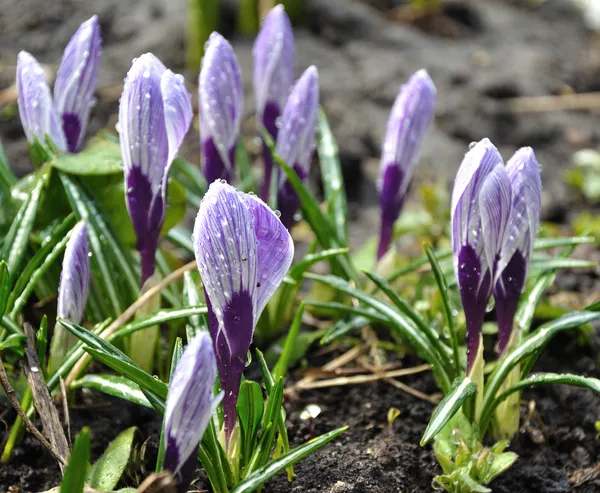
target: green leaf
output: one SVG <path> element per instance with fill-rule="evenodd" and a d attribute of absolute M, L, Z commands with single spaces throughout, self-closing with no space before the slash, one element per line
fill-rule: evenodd
<path fill-rule="evenodd" d="M 528 333 L 534 320 L 535 310 L 547 289 L 552 285 L 556 276 L 554 272 L 549 272 L 541 275 L 525 299 L 521 303 L 516 314 L 515 319 L 516 325 L 520 330 L 523 335 Z"/>
<path fill-rule="evenodd" d="M 428 258 L 442 299 L 445 317 L 452 349 L 453 355 L 455 374 L 457 377 L 460 372 L 460 364 L 459 345 L 454 324 L 454 320 L 448 292 L 448 288 L 445 277 L 438 262 L 432 247 L 426 243 L 424 247 Z"/>
<path fill-rule="evenodd" d="M 8 267 L 5 261 L 0 261 L 0 316 L 4 315 L 6 308 L 11 289 L 10 282 L 10 274 L 8 270 Z"/>
<path fill-rule="evenodd" d="M 330 214 L 337 233 L 338 238 L 342 244 L 347 244 L 347 202 L 339 154 L 338 146 L 332 133 L 326 115 L 321 108 L 318 117 L 318 130 L 319 140 L 317 149 L 325 198 L 329 203 Z"/>
<path fill-rule="evenodd" d="M 573 247 L 578 245 L 587 244 L 593 244 L 595 241 L 593 236 L 579 236 L 575 237 L 547 238 L 539 238 L 535 240 L 534 246 L 534 250 L 543 250 L 561 247 Z"/>
<path fill-rule="evenodd" d="M 533 257 L 529 267 L 532 269 L 547 271 L 561 269 L 590 268 L 594 268 L 598 266 L 598 262 L 592 261 L 588 261 L 577 259 L 561 258 L 557 258 L 546 256 L 541 256 L 537 257 Z"/>
<path fill-rule="evenodd" d="M 240 189 L 246 192 L 250 191 L 255 192 L 257 188 L 256 182 L 251 169 L 251 161 L 242 137 L 238 141 L 235 151 L 235 162 L 240 172 Z"/>
<path fill-rule="evenodd" d="M 289 330 L 283 350 L 273 370 L 273 378 L 276 380 L 280 378 L 284 378 L 286 376 L 290 360 L 296 344 L 296 340 L 302 323 L 302 317 L 304 313 L 304 304 L 303 301 L 300 305 Z"/>
<path fill-rule="evenodd" d="M 8 162 L 8 160 L 4 151 L 4 147 L 0 139 L 0 181 L 1 185 L 5 190 L 9 190 L 18 181 Z"/>
<path fill-rule="evenodd" d="M 184 272 L 184 301 L 191 306 L 198 306 L 202 305 L 200 292 L 194 279 L 195 273 L 189 272 Z M 186 325 L 186 336 L 188 343 L 190 342 L 193 337 L 199 333 L 208 331 L 208 323 L 206 315 L 194 315 L 189 317 L 189 321 Z"/>
<path fill-rule="evenodd" d="M 241 385 L 237 405 L 237 409 L 241 431 L 242 449 L 242 468 L 247 464 L 251 456 L 252 452 L 256 447 L 257 432 L 264 413 L 264 405 L 263 394 L 260 385 L 255 382 L 246 380 Z"/>
<path fill-rule="evenodd" d="M 315 452 L 344 432 L 348 427 L 344 426 L 313 439 L 305 444 L 298 447 L 261 468 L 255 471 L 236 486 L 232 493 L 251 493 L 276 475 L 305 457 Z"/>
<path fill-rule="evenodd" d="M 22 335 L 18 334 L 11 334 L 0 343 L 0 353 L 5 350 L 10 349 L 15 350 L 21 357 L 24 353 L 25 348 L 24 348 L 26 341 L 26 337 Z"/>
<path fill-rule="evenodd" d="M 134 383 L 128 378 L 116 375 L 102 374 L 88 374 L 72 383 L 71 388 L 85 388 L 105 393 L 105 394 L 120 398 L 136 404 L 151 408 L 154 408 L 140 389 L 138 385 Z"/>
<path fill-rule="evenodd" d="M 36 219 L 39 205 L 43 196 L 43 192 L 48 181 L 49 173 L 43 173 L 19 210 L 4 240 L 1 256 L 6 262 L 9 271 L 15 280 L 18 274 L 20 266 L 29 246 L 30 235 L 33 229 Z"/>
<path fill-rule="evenodd" d="M 122 172 L 122 164 L 121 149 L 119 143 L 100 137 L 93 137 L 89 142 L 85 149 L 75 154 L 66 153 L 58 155 L 54 159 L 50 161 L 50 165 L 60 170 L 71 174 L 80 175 L 100 175 L 117 174 Z"/>
<path fill-rule="evenodd" d="M 63 493 L 83 493 L 89 464 L 90 452 L 90 440 L 88 428 L 84 428 L 76 438 L 69 462 L 64 472 L 64 475 L 60 485 L 60 491 Z"/>
<path fill-rule="evenodd" d="M 446 373 L 441 359 L 421 330 L 407 317 L 387 304 L 361 290 L 354 288 L 344 280 L 338 277 L 329 275 L 325 276 L 309 273 L 304 276 L 332 287 L 353 297 L 375 310 L 380 316 L 382 321 L 387 320 L 387 325 L 408 339 L 420 357 L 432 365 L 432 368 L 438 382 L 443 391 L 447 391 L 450 387 L 450 382 Z M 369 311 L 360 314 L 368 318 Z"/>
<path fill-rule="evenodd" d="M 116 487 L 126 468 L 132 453 L 136 429 L 135 427 L 131 427 L 119 434 L 108 446 L 104 453 L 96 463 L 94 463 L 89 472 L 87 479 L 89 486 L 100 491 L 105 492 L 111 491 Z"/>
<path fill-rule="evenodd" d="M 429 259 L 427 255 L 422 257 L 397 270 L 387 278 L 388 283 L 391 283 L 396 280 L 403 276 L 414 272 L 428 263 Z M 452 250 L 448 248 L 449 249 L 441 249 L 434 252 L 435 256 L 438 261 L 447 259 L 452 256 Z"/>
<path fill-rule="evenodd" d="M 166 238 L 177 246 L 182 248 L 192 255 L 194 254 L 194 248 L 193 243 L 191 238 L 192 234 L 186 227 L 180 224 L 174 227 L 166 234 Z"/>
<path fill-rule="evenodd" d="M 347 320 L 341 319 L 334 323 L 326 332 L 319 342 L 322 345 L 327 345 L 351 333 L 359 330 L 366 326 L 369 322 L 368 318 L 360 316 Z M 390 322 L 388 320 L 384 321 L 384 325 Z M 372 314 L 376 316 L 376 312 L 368 312 Z"/>
<path fill-rule="evenodd" d="M 459 410 L 466 399 L 470 396 L 474 394 L 477 388 L 476 384 L 466 377 L 459 383 L 457 379 L 453 388 L 443 399 L 434 411 L 421 440 L 419 445 L 423 446 L 433 439 Z"/>
<path fill-rule="evenodd" d="M 488 484 L 499 475 L 501 474 L 510 468 L 518 458 L 517 454 L 513 452 L 506 452 L 494 456 L 494 460 L 490 465 L 487 473 L 483 479 L 483 484 Z"/>
<path fill-rule="evenodd" d="M 484 433 L 494 410 L 493 405 L 496 395 L 513 368 L 527 358 L 532 357 L 527 365 L 532 366 L 535 360 L 535 356 L 539 355 L 545 346 L 557 333 L 575 328 L 590 322 L 600 319 L 600 312 L 593 312 L 579 311 L 570 313 L 541 326 L 538 330 L 527 337 L 516 347 L 509 352 L 498 364 L 486 382 L 483 406 L 482 417 L 480 421 L 481 433 Z"/>

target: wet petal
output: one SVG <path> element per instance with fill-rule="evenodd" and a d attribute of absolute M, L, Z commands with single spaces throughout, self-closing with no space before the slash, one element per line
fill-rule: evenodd
<path fill-rule="evenodd" d="M 94 16 L 81 25 L 71 39 L 65 49 L 57 75 L 54 90 L 54 97 L 57 112 L 62 120 L 62 124 L 69 152 L 77 152 L 81 148 L 91 109 L 95 102 L 94 95 L 102 48 L 102 42 L 98 18 Z"/>
<path fill-rule="evenodd" d="M 264 124 L 265 108 L 269 102 L 278 108 L 278 114 L 282 110 L 290 93 L 294 78 L 295 56 L 295 45 L 292 27 L 283 5 L 277 5 L 269 13 L 263 21 L 253 49 L 254 69 L 254 88 L 258 119 Z M 273 134 L 274 139 L 278 136 Z"/>
<path fill-rule="evenodd" d="M 22 125 L 28 140 L 31 145 L 36 139 L 44 144 L 47 135 L 60 151 L 67 151 L 67 145 L 59 119 L 42 68 L 34 57 L 25 51 L 21 51 L 18 56 L 16 81 L 17 81 L 18 100 L 19 112 Z"/>
<path fill-rule="evenodd" d="M 170 382 L 165 411 L 165 438 L 166 443 L 164 469 L 171 471 L 178 478 L 178 490 L 186 491 L 192 478 L 185 467 L 188 460 L 196 461 L 195 453 L 212 416 L 221 400 L 223 395 L 213 396 L 213 386 L 216 376 L 216 362 L 211 340 L 208 334 L 201 333 L 188 343 L 185 349 Z"/>
<path fill-rule="evenodd" d="M 166 70 L 161 77 L 161 86 L 169 151 L 167 160 L 170 165 L 177 154 L 183 140 L 190 126 L 193 116 L 193 112 L 191 102 L 191 97 L 186 88 L 183 76 L 179 74 L 175 74 L 170 70 Z"/>
<path fill-rule="evenodd" d="M 203 153 L 203 166 L 208 182 L 212 184 L 213 177 L 224 177 L 224 173 L 230 176 L 234 165 L 233 152 L 239 136 L 243 107 L 243 90 L 241 72 L 234 52 L 229 42 L 218 33 L 212 32 L 206 47 L 199 78 L 199 95 L 200 133 L 204 152 L 205 143 L 210 140 L 217 151 L 216 155 Z"/>

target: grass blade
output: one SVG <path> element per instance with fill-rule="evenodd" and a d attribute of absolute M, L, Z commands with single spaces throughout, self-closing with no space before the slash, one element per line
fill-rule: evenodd
<path fill-rule="evenodd" d="M 153 407 L 140 389 L 138 384 L 133 383 L 130 379 L 121 376 L 105 374 L 88 374 L 77 380 L 71 384 L 71 388 L 84 388 L 94 390 L 111 396 L 120 398 L 136 404 L 151 408 Z"/>

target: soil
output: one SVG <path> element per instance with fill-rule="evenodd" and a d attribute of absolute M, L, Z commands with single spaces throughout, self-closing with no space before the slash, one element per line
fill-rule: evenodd
<path fill-rule="evenodd" d="M 535 9 L 520 0 L 445 1 L 445 14 L 434 21 L 410 25 L 393 19 L 392 11 L 401 1 L 306 0 L 307 14 L 296 32 L 298 73 L 313 63 L 320 69 L 321 99 L 338 142 L 350 201 L 351 241 L 356 248 L 373 233 L 379 218 L 375 182 L 378 170 L 378 157 L 387 117 L 400 84 L 419 68 L 427 67 L 439 90 L 436 119 L 424 147 L 415 182 L 441 180 L 450 183 L 470 142 L 489 136 L 507 159 L 519 146 L 532 145 L 543 167 L 544 199 L 543 218 L 566 226 L 584 206 L 579 195 L 563 183 L 562 176 L 576 150 L 600 145 L 598 114 L 592 111 L 515 112 L 511 98 L 600 90 L 600 47 L 571 0 L 548 0 Z M 300 410 L 309 402 L 318 403 L 324 411 L 312 424 L 313 435 L 347 423 L 351 428 L 327 448 L 296 466 L 298 477 L 290 486 L 282 475 L 264 489 L 269 493 L 421 492 L 430 490 L 432 478 L 439 470 L 429 448 L 421 449 L 418 443 L 433 407 L 383 383 L 306 392 L 300 401 L 288 401 L 291 440 L 300 444 L 309 435 L 309 424 L 299 419 Z M 89 127 L 89 135 L 104 127 L 114 128 L 121 83 L 134 57 L 151 50 L 172 69 L 184 73 L 192 91 L 197 76 L 183 69 L 185 2 L 166 0 L 58 0 L 41 4 L 40 0 L 0 0 L 0 87 L 8 87 L 13 83 L 17 52 L 24 48 L 55 70 L 67 40 L 82 21 L 98 13 L 105 41 L 97 103 Z M 493 483 L 493 492 L 600 492 L 598 473 L 600 442 L 595 438 L 594 422 L 600 419 L 600 398 L 585 390 L 558 386 L 525 392 L 524 400 L 534 400 L 546 434 L 534 418 L 531 430 L 520 434 L 510 446 L 521 458 L 508 472 Z M 74 432 L 85 425 L 91 427 L 95 458 L 118 432 L 132 425 L 140 427 L 140 437 L 150 438 L 143 463 L 151 464 L 159 423 L 153 412 L 96 395 L 80 400 L 71 412 Z M 26 437 L 9 465 L 0 465 L 0 492 L 38 492 L 57 484 L 59 474 L 50 457 L 43 453 L 31 437 Z M 562 336 L 551 344 L 538 365 L 538 370 L 567 371 L 599 376 L 597 349 L 577 346 L 574 338 Z M 233 0 L 223 0 L 222 33 L 230 37 L 245 75 L 245 135 L 252 136 L 256 129 L 253 119 L 251 39 L 233 35 Z M 31 168 L 15 104 L 9 104 L 0 111 L 0 134 L 10 162 L 20 176 Z M 590 295 L 600 292 L 598 270 L 576 275 L 567 272 L 559 277 L 557 287 Z M 190 131 L 182 153 L 196 163 L 199 150 L 196 132 Z M 436 391 L 429 376 L 415 376 L 404 381 L 425 393 Z M 386 414 L 390 406 L 402 410 L 392 429 L 388 430 Z M 598 259 L 598 249 L 581 249 L 580 256 Z M 11 412 L 0 414 L 7 424 L 13 420 Z M 418 200 L 413 196 L 406 206 L 410 207 Z"/>

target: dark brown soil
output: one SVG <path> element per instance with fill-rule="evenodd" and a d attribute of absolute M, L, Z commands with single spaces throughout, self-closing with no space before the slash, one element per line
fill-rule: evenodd
<path fill-rule="evenodd" d="M 509 97 L 551 95 L 570 89 L 580 92 L 599 90 L 600 48 L 583 25 L 580 14 L 568 0 L 548 0 L 534 10 L 520 0 L 447 1 L 446 17 L 435 22 L 409 26 L 391 20 L 388 9 L 405 2 L 372 0 L 370 6 L 354 0 L 307 0 L 307 17 L 297 31 L 298 72 L 313 63 L 320 69 L 322 101 L 339 144 L 350 200 L 351 240 L 356 247 L 374 232 L 378 212 L 374 181 L 378 170 L 377 159 L 388 113 L 399 86 L 416 68 L 427 67 L 440 91 L 435 124 L 427 141 L 416 177 L 417 181 L 443 180 L 450 182 L 470 141 L 490 137 L 507 157 L 519 146 L 533 146 L 543 166 L 544 218 L 566 225 L 583 206 L 577 195 L 563 184 L 562 175 L 576 149 L 600 145 L 598 114 L 591 111 L 520 113 L 510 110 Z M 302 394 L 303 402 L 288 402 L 291 439 L 297 444 L 307 438 L 309 426 L 298 418 L 302 407 L 314 401 L 324 410 L 313 424 L 313 435 L 347 423 L 351 428 L 338 440 L 297 466 L 298 479 L 290 486 L 283 475 L 267 486 L 266 493 L 429 492 L 433 476 L 440 472 L 429 448 L 421 449 L 418 443 L 433 407 L 384 384 L 354 386 Z M 99 14 L 105 43 L 97 106 L 94 110 L 89 133 L 106 126 L 115 127 L 119 87 L 134 57 L 151 50 L 172 69 L 183 71 L 183 30 L 186 3 L 167 0 L 106 0 L 80 1 L 0 0 L 0 87 L 8 87 L 14 79 L 16 56 L 21 48 L 32 52 L 41 62 L 57 66 L 63 47 L 78 24 L 93 14 Z M 600 443 L 595 437 L 594 422 L 600 419 L 600 398 L 585 390 L 558 386 L 525 392 L 524 400 L 534 399 L 545 430 L 533 419 L 531 431 L 520 434 L 510 447 L 521 456 L 515 467 L 493 483 L 494 492 L 509 493 L 600 492 L 600 480 L 588 470 L 597 466 L 600 456 Z M 152 411 L 95 395 L 79 403 L 71 412 L 74 433 L 83 426 L 91 427 L 94 458 L 99 456 L 109 441 L 128 426 L 139 426 L 141 439 L 151 437 L 144 460 L 150 465 L 160 423 Z M 37 492 L 58 484 L 58 468 L 28 436 L 9 465 L 0 465 L 0 492 Z M 537 369 L 599 375 L 597 349 L 576 346 L 575 339 L 564 335 L 549 346 Z M 13 167 L 22 175 L 30 168 L 26 147 L 15 106 L 7 106 L 0 115 L 0 134 Z M 251 40 L 234 36 L 232 41 L 244 72 L 248 136 L 254 132 L 251 80 Z M 592 295 L 600 291 L 598 272 L 581 275 L 565 274 L 559 278 L 560 288 Z M 428 376 L 408 378 L 405 382 L 427 393 L 436 389 Z M 223 34 L 233 32 L 232 0 L 224 0 Z M 192 161 L 199 162 L 196 132 L 189 132 L 185 153 Z M 390 406 L 402 410 L 390 432 L 386 417 Z M 14 417 L 0 400 L 0 416 L 9 425 Z M 590 249 L 583 256 L 598 259 L 598 250 Z M 191 89 L 197 74 L 185 74 Z M 576 488 L 569 480 L 584 482 Z"/>

